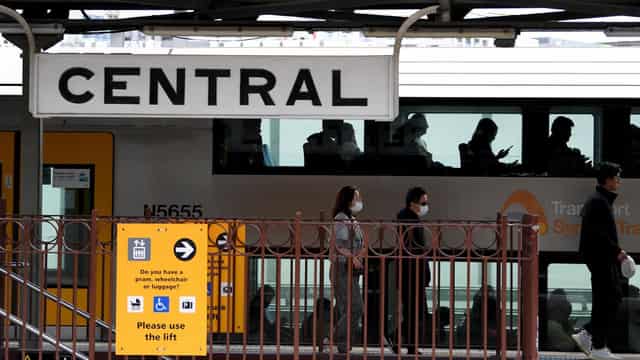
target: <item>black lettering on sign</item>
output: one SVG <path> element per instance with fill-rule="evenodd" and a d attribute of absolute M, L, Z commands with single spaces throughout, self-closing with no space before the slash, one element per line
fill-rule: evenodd
<path fill-rule="evenodd" d="M 173 105 L 185 105 L 185 68 L 180 68 L 176 69 L 177 86 L 174 88 L 164 72 L 161 68 L 150 68 L 150 105 L 158 105 L 158 89 L 160 85 Z"/>
<path fill-rule="evenodd" d="M 87 91 L 81 94 L 75 94 L 70 91 L 69 86 L 69 81 L 72 77 L 77 76 L 83 77 L 88 80 L 94 76 L 94 72 L 88 69 L 80 67 L 73 67 L 63 72 L 59 80 L 58 87 L 60 93 L 63 98 L 69 102 L 77 104 L 85 103 L 91 100 L 94 96 L 93 92 Z"/>
<path fill-rule="evenodd" d="M 322 105 L 311 73 L 309 69 L 300 69 L 297 76 L 286 104 L 288 106 L 295 105 L 296 100 L 311 100 L 314 106 L 320 106 Z M 301 91 L 304 84 L 306 87 L 307 91 Z"/>
<path fill-rule="evenodd" d="M 217 105 L 217 79 L 223 77 L 230 77 L 231 73 L 229 69 L 195 69 L 195 77 L 208 77 L 208 105 L 213 106 Z"/>
<path fill-rule="evenodd" d="M 104 72 L 105 77 L 104 102 L 106 104 L 140 104 L 140 98 L 137 96 L 115 96 L 113 93 L 114 90 L 126 90 L 127 86 L 127 81 L 115 81 L 114 76 L 140 76 L 140 68 L 130 67 L 105 67 Z"/>
<path fill-rule="evenodd" d="M 201 218 L 203 215 L 203 209 L 201 204 L 144 204 L 144 216 L 153 217 L 163 217 L 186 218 Z"/>
<path fill-rule="evenodd" d="M 333 106 L 353 106 L 366 107 L 368 104 L 368 98 L 343 98 L 341 94 L 341 70 L 332 70 L 332 102 Z"/>
<path fill-rule="evenodd" d="M 249 105 L 249 94 L 259 94 L 261 97 L 264 104 L 268 106 L 274 106 L 275 104 L 269 93 L 276 85 L 276 79 L 273 73 L 264 69 L 241 69 L 240 72 L 241 81 L 240 86 L 240 105 Z M 262 78 L 267 81 L 265 84 L 259 85 L 251 85 L 250 82 L 251 78 Z"/>

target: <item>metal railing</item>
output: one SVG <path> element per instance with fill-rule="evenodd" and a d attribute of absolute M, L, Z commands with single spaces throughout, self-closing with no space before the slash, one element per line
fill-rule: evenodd
<path fill-rule="evenodd" d="M 520 222 L 510 222 L 502 216 L 495 222 L 470 222 L 398 223 L 384 220 L 345 225 L 362 234 L 362 245 L 351 244 L 351 251 L 336 246 L 335 229 L 338 224 L 331 221 L 286 220 L 104 218 L 94 215 L 89 218 L 51 217 L 0 217 L 0 340 L 7 360 L 11 352 L 69 354 L 74 358 L 95 358 L 100 352 L 111 358 L 114 354 L 115 225 L 121 223 L 154 222 L 195 222 L 208 224 L 210 234 L 222 234 L 227 236 L 209 239 L 209 282 L 215 287 L 225 283 L 232 284 L 231 296 L 209 296 L 208 358 L 218 354 L 247 357 L 267 355 L 316 358 L 323 352 L 332 356 L 404 356 L 413 349 L 411 357 L 419 352 L 432 357 L 537 358 L 538 264 L 536 217 L 527 216 Z M 43 314 L 37 323 L 31 323 L 27 304 L 36 300 Z M 27 266 L 9 267 L 15 263 L 43 265 L 35 272 Z M 418 233 L 425 240 L 418 245 L 411 241 Z M 224 266 L 219 257 L 226 256 L 226 270 L 215 268 Z M 431 283 L 424 280 L 427 268 L 431 273 Z"/>

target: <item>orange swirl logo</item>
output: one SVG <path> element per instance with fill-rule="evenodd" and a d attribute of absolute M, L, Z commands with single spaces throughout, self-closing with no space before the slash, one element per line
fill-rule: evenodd
<path fill-rule="evenodd" d="M 503 205 L 501 211 L 503 214 L 513 205 L 521 205 L 528 214 L 539 216 L 539 227 L 540 225 L 539 234 L 544 235 L 548 230 L 548 224 L 544 209 L 535 196 L 530 192 L 526 190 L 515 190 L 508 198 Z"/>

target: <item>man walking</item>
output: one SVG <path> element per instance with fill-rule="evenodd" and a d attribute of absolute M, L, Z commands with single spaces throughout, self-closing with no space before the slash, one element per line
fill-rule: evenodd
<path fill-rule="evenodd" d="M 582 222 L 579 251 L 591 274 L 592 298 L 592 305 L 591 322 L 579 333 L 572 336 L 580 349 L 592 359 L 597 360 L 616 360 L 620 358 L 612 354 L 608 346 L 608 338 L 617 310 L 622 298 L 620 263 L 624 261 L 627 257 L 626 253 L 619 247 L 617 231 L 614 215 L 613 206 L 620 183 L 620 168 L 617 164 L 609 163 L 603 163 L 597 171 L 597 184 L 596 190 L 587 200 L 582 210 Z"/>
<path fill-rule="evenodd" d="M 420 223 L 422 217 L 426 216 L 429 210 L 427 193 L 422 187 L 414 187 L 409 190 L 405 199 L 405 206 L 397 215 L 397 221 L 404 223 L 415 223 L 415 225 L 406 224 L 400 227 L 400 232 L 404 241 L 404 249 L 401 269 L 402 273 L 401 288 L 402 315 L 401 328 L 401 342 L 406 345 L 409 354 L 420 354 L 418 349 L 424 338 L 424 332 L 419 330 L 425 326 L 432 326 L 424 321 L 427 308 L 425 289 L 430 284 L 430 269 L 426 257 L 421 256 L 426 249 L 424 230 Z M 399 344 L 392 345 L 392 349 L 396 354 L 401 352 Z M 392 344 L 397 340 L 397 332 L 391 336 Z"/>

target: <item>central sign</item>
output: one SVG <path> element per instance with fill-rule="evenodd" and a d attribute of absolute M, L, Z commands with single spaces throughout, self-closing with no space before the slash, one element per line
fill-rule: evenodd
<path fill-rule="evenodd" d="M 392 120 L 395 82 L 391 56 L 208 56 L 164 55 L 37 54 L 35 62 L 35 89 L 32 93 L 31 110 L 35 117 L 79 116 L 90 117 L 117 117 L 246 118 L 270 117 L 304 119 L 357 119 Z"/>

